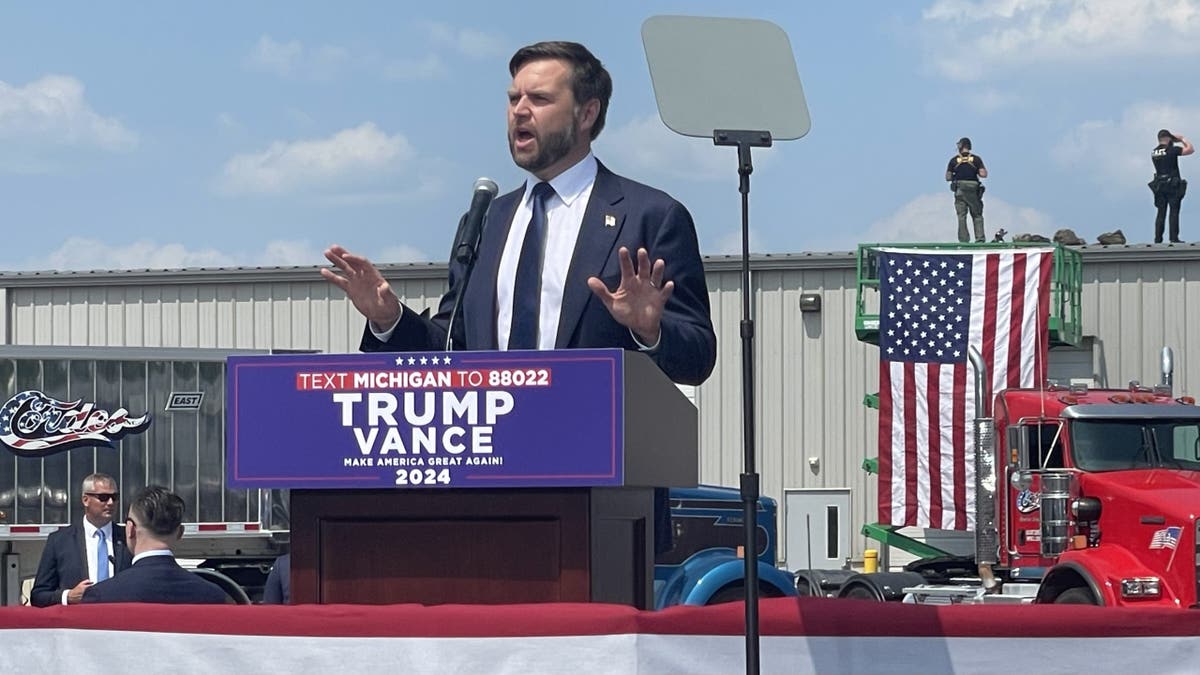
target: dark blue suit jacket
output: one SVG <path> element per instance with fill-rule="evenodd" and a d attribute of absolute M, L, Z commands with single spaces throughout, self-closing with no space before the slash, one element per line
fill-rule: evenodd
<path fill-rule="evenodd" d="M 565 284 L 556 348 L 611 348 L 638 349 L 628 329 L 617 323 L 587 285 L 587 278 L 597 276 L 613 290 L 621 278 L 617 252 L 623 245 L 635 256 L 638 248 L 646 247 L 652 260 L 660 258 L 666 261 L 664 279 L 676 284 L 662 317 L 660 347 L 648 355 L 673 382 L 698 385 L 708 377 L 716 362 L 716 344 L 705 278 L 693 221 L 684 206 L 663 192 L 619 176 L 601 165 L 585 212 Z M 478 261 L 464 295 L 461 313 L 454 330 L 455 349 L 491 350 L 498 349 L 496 293 L 500 261 L 515 212 L 524 194 L 523 188 L 497 198 L 490 207 L 479 247 Z M 382 343 L 366 328 L 361 346 L 361 351 L 423 351 L 443 349 L 454 293 L 449 293 L 441 299 L 438 313 L 430 320 L 407 310 L 387 343 Z M 450 287 L 454 290 L 466 269 L 455 261 L 450 266 Z"/>
<path fill-rule="evenodd" d="M 81 522 L 57 530 L 49 535 L 40 560 L 31 594 L 30 602 L 33 606 L 42 607 L 60 604 L 63 590 L 69 590 L 88 577 L 88 569 L 84 537 L 85 529 Z M 124 528 L 113 522 L 112 533 L 114 571 L 119 573 L 131 565 L 132 556 L 126 544 Z"/>
<path fill-rule="evenodd" d="M 162 603 L 185 604 L 221 604 L 227 602 L 228 596 L 221 588 L 180 567 L 173 556 L 151 556 L 139 560 L 128 569 L 106 581 L 91 586 L 85 591 L 82 602 L 87 603 Z"/>
<path fill-rule="evenodd" d="M 265 583 L 262 599 L 262 604 L 290 604 L 290 553 L 278 557 L 272 567 Z"/>

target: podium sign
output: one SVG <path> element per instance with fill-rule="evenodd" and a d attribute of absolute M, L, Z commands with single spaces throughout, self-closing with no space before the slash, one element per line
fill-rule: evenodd
<path fill-rule="evenodd" d="M 229 486 L 245 488 L 482 488 L 623 486 L 624 482 L 624 362 L 628 357 L 621 349 L 548 351 L 334 354 L 230 356 L 227 363 L 227 461 Z"/>

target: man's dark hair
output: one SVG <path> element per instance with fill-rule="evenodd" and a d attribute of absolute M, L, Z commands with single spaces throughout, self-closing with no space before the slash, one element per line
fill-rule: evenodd
<path fill-rule="evenodd" d="M 175 535 L 183 520 L 185 506 L 182 498 L 162 486 L 152 485 L 140 490 L 135 496 L 130 506 L 130 513 L 134 518 L 138 527 L 145 529 L 159 537 L 170 537 Z"/>
<path fill-rule="evenodd" d="M 593 99 L 597 99 L 600 105 L 598 114 L 590 133 L 591 140 L 596 139 L 604 126 L 608 107 L 612 92 L 612 81 L 610 75 L 599 60 L 585 47 L 579 43 L 563 41 L 546 41 L 523 47 L 514 54 L 509 63 L 510 75 L 514 76 L 527 63 L 538 60 L 553 59 L 565 61 L 571 67 L 570 82 L 573 95 L 578 104 L 584 104 Z"/>
<path fill-rule="evenodd" d="M 1156 137 L 1161 141 L 1166 138 L 1170 144 L 1178 140 L 1169 130 L 1165 129 L 1160 129 Z"/>
<path fill-rule="evenodd" d="M 958 140 L 957 146 L 961 149 L 971 150 L 972 148 L 971 140 L 967 137 L 964 137 Z"/>

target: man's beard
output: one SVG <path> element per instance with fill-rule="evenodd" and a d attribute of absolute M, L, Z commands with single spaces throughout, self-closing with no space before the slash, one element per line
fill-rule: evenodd
<path fill-rule="evenodd" d="M 569 125 L 560 131 L 550 133 L 538 138 L 538 153 L 531 158 L 527 159 L 519 159 L 515 147 L 515 137 L 509 136 L 510 153 L 516 164 L 521 168 L 532 173 L 536 173 L 550 166 L 567 155 L 575 145 L 576 140 L 576 125 L 574 116 L 572 116 Z"/>

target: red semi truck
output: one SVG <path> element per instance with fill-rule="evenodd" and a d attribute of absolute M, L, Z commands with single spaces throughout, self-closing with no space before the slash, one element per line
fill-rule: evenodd
<path fill-rule="evenodd" d="M 974 420 L 975 474 L 975 529 L 972 534 L 974 555 L 954 555 L 902 534 L 895 526 L 865 524 L 863 534 L 918 556 L 904 571 L 854 575 L 835 570 L 801 570 L 796 572 L 799 593 L 926 603 L 1071 603 L 1109 606 L 1154 605 L 1200 609 L 1200 562 L 1200 410 L 1191 397 L 1177 397 L 1172 391 L 1172 354 L 1164 348 L 1162 384 L 1150 388 L 1133 381 L 1126 389 L 1098 389 L 1080 384 L 1003 390 L 989 396 L 979 384 L 973 394 L 978 417 Z M 1078 253 L 1059 246 L 1055 252 L 1050 327 L 1051 344 L 1071 345 L 1079 343 L 1080 264 Z M 877 343 L 879 320 L 865 302 L 863 290 L 879 284 L 873 245 L 861 245 L 859 252 L 860 297 L 857 330 L 861 340 Z M 984 361 L 977 352 L 970 356 L 976 383 L 989 382 Z"/>

